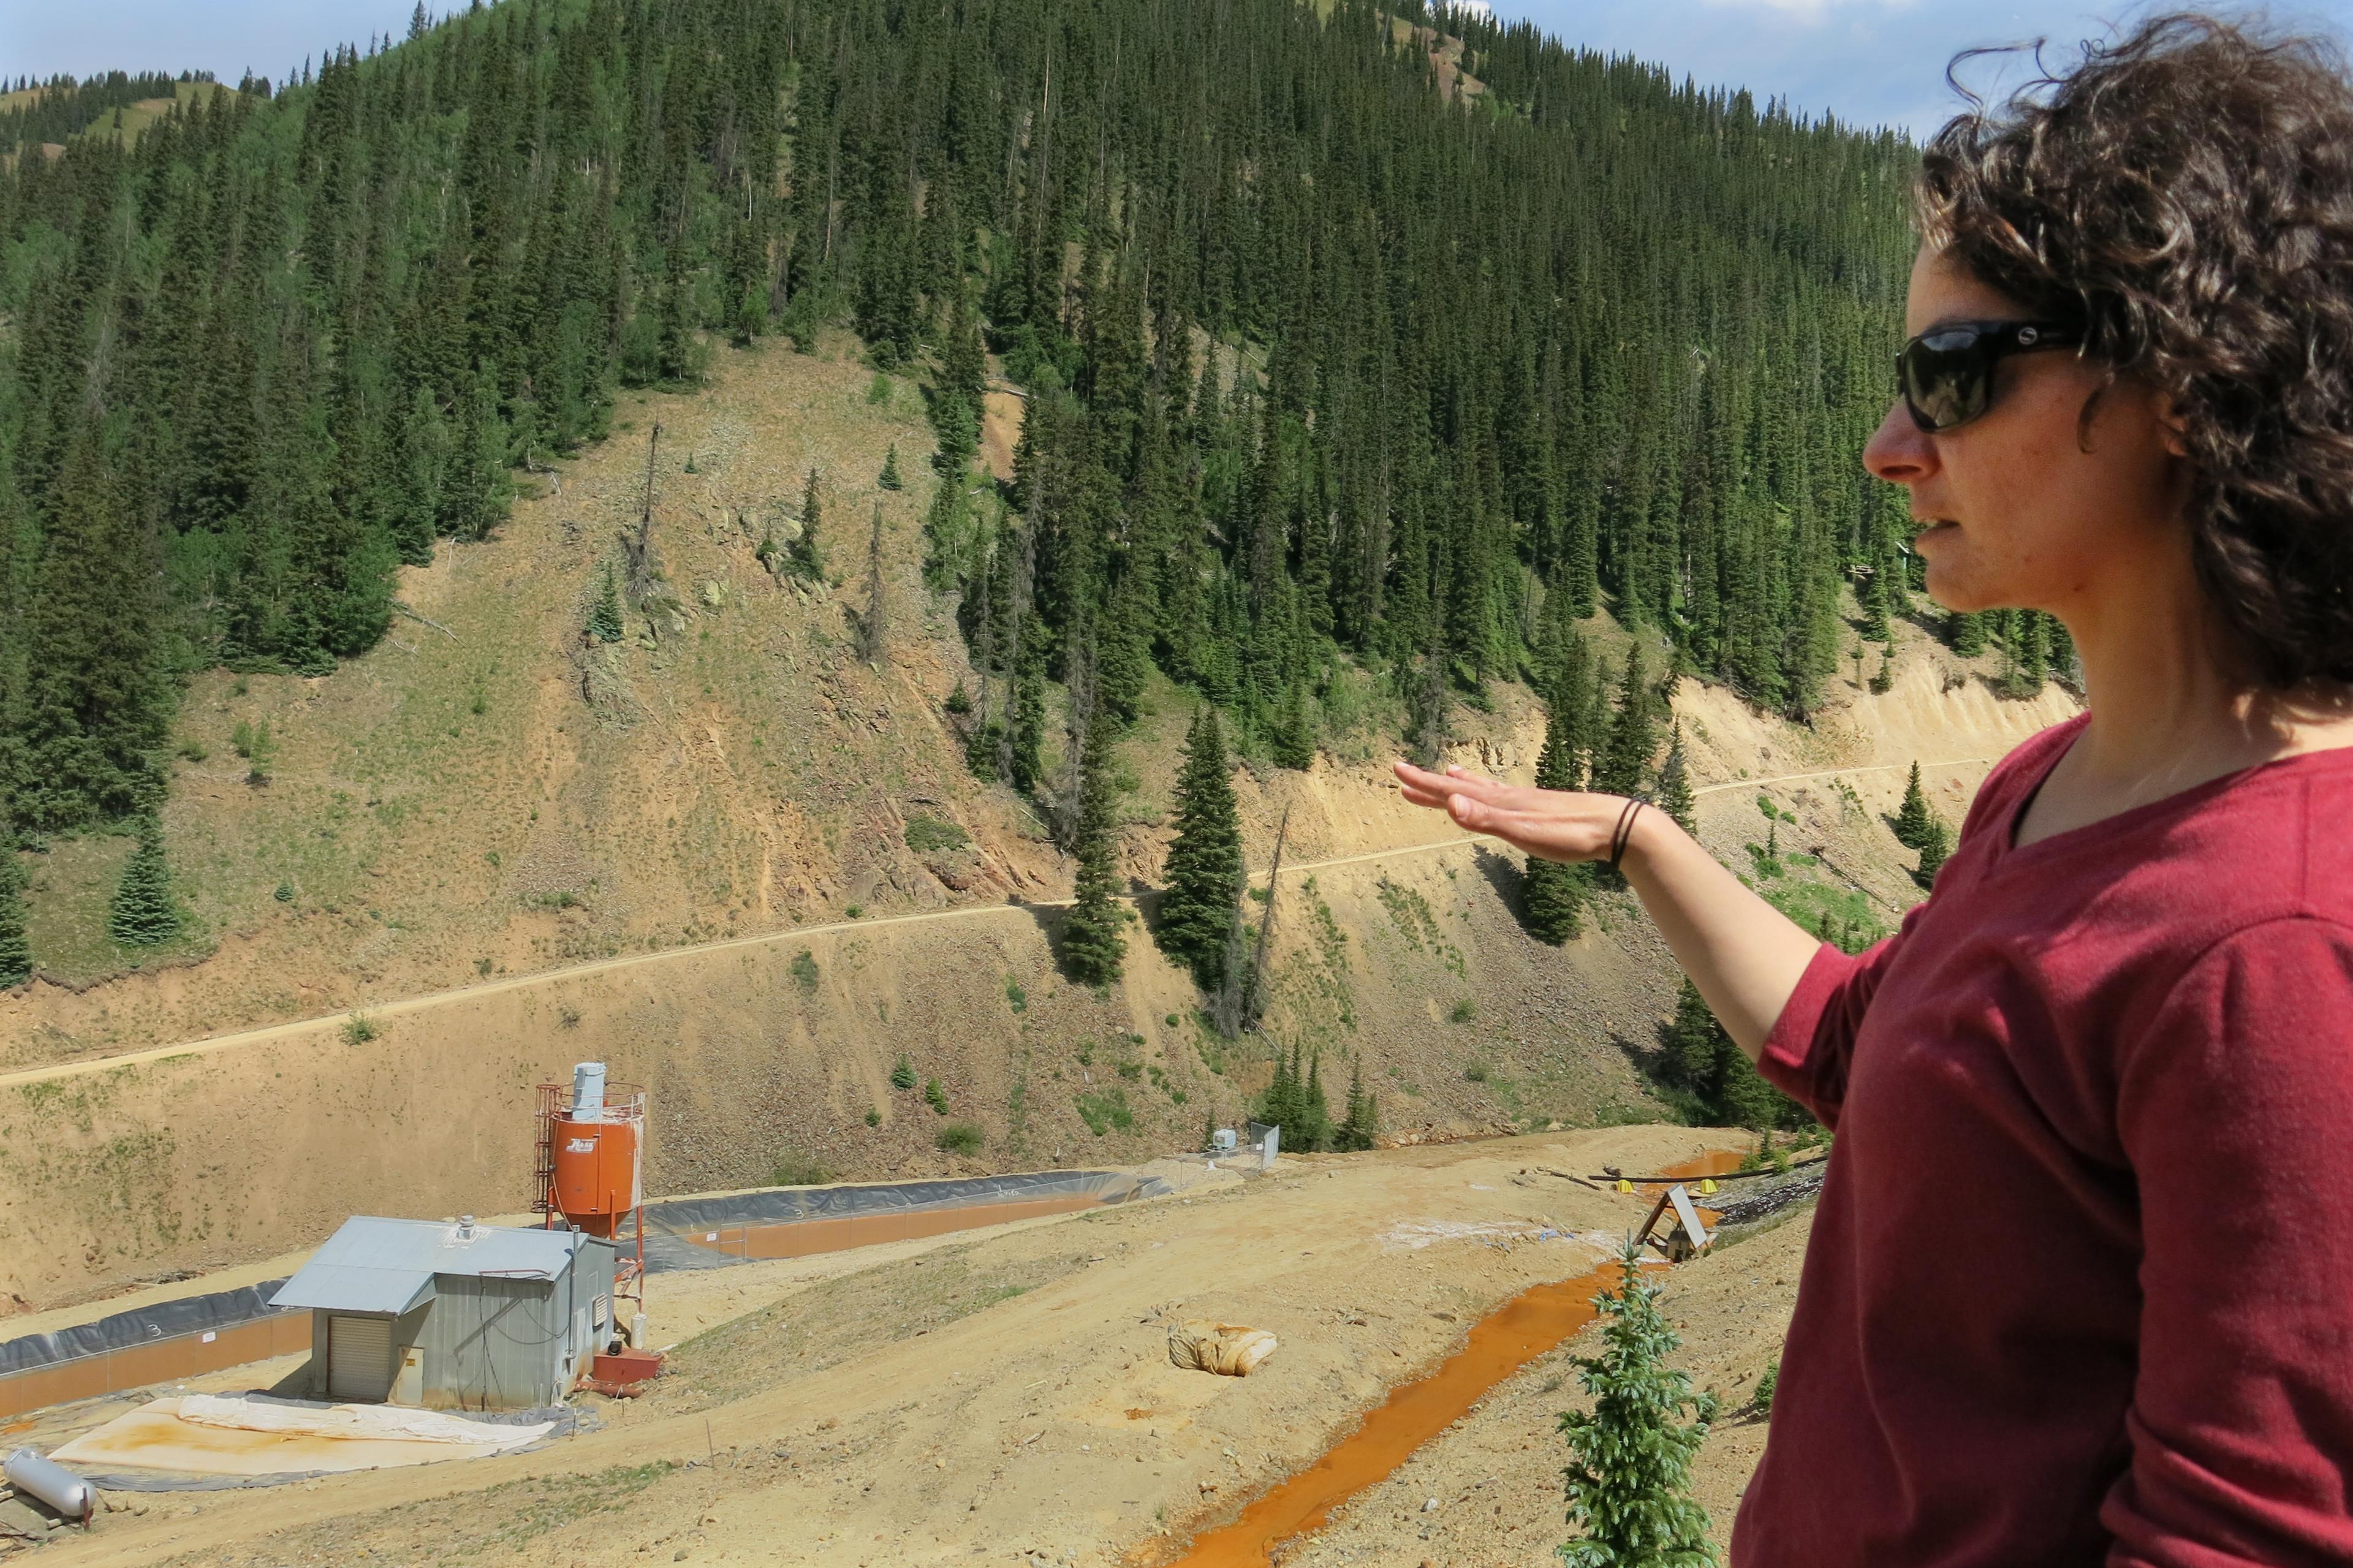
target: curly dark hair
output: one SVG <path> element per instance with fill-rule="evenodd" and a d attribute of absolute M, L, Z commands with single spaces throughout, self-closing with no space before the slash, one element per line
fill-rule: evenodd
<path fill-rule="evenodd" d="M 2043 70 L 1999 107 L 1977 100 L 1928 142 L 1915 198 L 1921 234 L 1969 272 L 2033 310 L 2082 325 L 2089 358 L 2169 395 L 2196 474 L 2190 518 L 2200 581 L 2248 656 L 2255 680 L 2278 689 L 2353 679 L 2353 86 L 2334 47 L 2191 13 L 2154 16 L 2061 75 Z"/>

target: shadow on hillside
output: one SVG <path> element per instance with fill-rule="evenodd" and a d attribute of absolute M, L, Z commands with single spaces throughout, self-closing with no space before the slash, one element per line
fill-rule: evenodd
<path fill-rule="evenodd" d="M 1473 847 L 1473 856 L 1477 869 L 1493 889 L 1506 909 L 1517 921 L 1522 914 L 1522 889 L 1525 879 L 1524 863 L 1517 855 L 1480 844 Z"/>

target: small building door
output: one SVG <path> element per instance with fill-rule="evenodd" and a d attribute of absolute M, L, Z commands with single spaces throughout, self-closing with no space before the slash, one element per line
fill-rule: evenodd
<path fill-rule="evenodd" d="M 386 1399 L 392 1381 L 392 1321 L 387 1318 L 331 1315 L 329 1319 L 329 1361 L 328 1393 L 331 1399 L 378 1402 Z"/>

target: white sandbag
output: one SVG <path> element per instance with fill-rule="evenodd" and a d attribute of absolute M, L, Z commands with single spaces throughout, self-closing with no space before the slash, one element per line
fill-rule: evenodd
<path fill-rule="evenodd" d="M 1190 1370 L 1199 1370 L 1222 1375 L 1247 1376 L 1278 1348 L 1278 1339 L 1271 1331 L 1201 1319 L 1187 1320 L 1172 1327 L 1167 1336 L 1171 1363 Z"/>

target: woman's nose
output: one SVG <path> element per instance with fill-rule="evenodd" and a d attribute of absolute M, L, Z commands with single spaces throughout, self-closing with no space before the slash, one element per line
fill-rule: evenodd
<path fill-rule="evenodd" d="M 1916 426 L 1902 398 L 1894 401 L 1864 447 L 1862 463 L 1872 475 L 1887 482 L 1910 486 L 1929 478 L 1937 468 L 1937 456 L 1935 442 Z"/>

